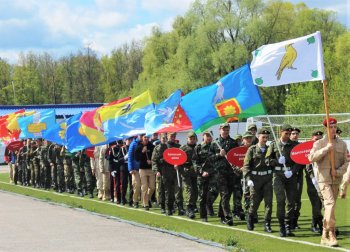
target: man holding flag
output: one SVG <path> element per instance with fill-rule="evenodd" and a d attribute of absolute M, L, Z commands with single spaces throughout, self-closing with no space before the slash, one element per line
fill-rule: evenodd
<path fill-rule="evenodd" d="M 309 160 L 314 163 L 316 175 L 315 174 L 324 202 L 323 232 L 322 233 L 321 244 L 331 246 L 338 246 L 338 244 L 335 233 L 335 207 L 341 181 L 343 175 L 346 171 L 349 164 L 347 157 L 347 146 L 344 141 L 336 137 L 337 121 L 335 118 L 329 118 L 330 137 L 332 141 L 328 143 L 328 138 L 325 136 L 321 139 L 315 142 L 309 156 Z M 330 153 L 333 149 L 334 157 L 335 170 L 331 169 L 330 165 L 331 163 L 331 157 Z M 327 128 L 327 119 L 324 119 L 323 125 Z"/>

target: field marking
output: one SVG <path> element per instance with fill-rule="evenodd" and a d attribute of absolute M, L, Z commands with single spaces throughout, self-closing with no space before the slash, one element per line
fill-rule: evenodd
<path fill-rule="evenodd" d="M 206 222 L 202 222 L 197 220 L 193 220 L 185 218 L 178 216 L 166 216 L 169 218 L 173 218 L 184 221 L 191 222 L 199 224 L 212 226 L 220 228 L 228 229 L 243 232 L 260 236 L 267 237 L 280 240 L 289 242 L 296 243 L 318 247 L 326 248 L 335 250 L 344 251 L 348 251 L 350 250 L 345 248 L 339 247 L 331 247 L 306 241 L 299 240 L 295 240 L 288 238 L 284 238 L 265 233 L 261 233 L 256 231 L 250 231 L 245 229 L 234 227 L 226 226 L 219 224 L 214 224 Z M 15 187 L 19 187 L 29 189 L 35 191 L 53 194 L 65 197 L 83 200 L 101 204 L 108 204 L 116 207 L 123 208 L 134 211 L 139 211 L 145 213 L 152 214 L 164 217 L 166 215 L 163 214 L 145 210 L 140 208 L 136 209 L 131 207 L 120 205 L 107 201 L 102 201 L 71 195 L 63 194 L 55 192 L 34 188 L 28 186 L 14 185 L 10 183 L 6 182 L 0 181 L 0 185 L 1 184 L 11 185 Z M 28 196 L 34 199 L 36 198 L 32 196 Z M 60 203 L 67 206 L 72 207 L 66 204 Z M 82 210 L 78 208 L 74 207 L 73 208 L 80 210 Z M 94 213 L 90 211 L 86 210 L 87 212 Z M 18 194 L 21 195 L 26 196 L 28 195 Z M 101 214 L 104 216 L 108 216 L 110 215 L 105 215 Z M 51 201 L 45 201 L 49 203 Z M 55 201 L 51 203 L 56 203 Z M 17 194 L 19 193 L 14 193 Z M 110 216 L 113 217 L 115 216 Z M 143 225 L 145 224 L 140 224 Z"/>

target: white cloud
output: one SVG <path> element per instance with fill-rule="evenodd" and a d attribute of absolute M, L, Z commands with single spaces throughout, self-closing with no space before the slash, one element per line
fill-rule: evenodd
<path fill-rule="evenodd" d="M 189 9 L 190 4 L 194 2 L 194 0 L 161 0 L 163 1 L 155 0 L 141 0 L 141 6 L 146 10 L 152 12 L 162 11 L 164 10 L 178 12 L 184 12 Z"/>

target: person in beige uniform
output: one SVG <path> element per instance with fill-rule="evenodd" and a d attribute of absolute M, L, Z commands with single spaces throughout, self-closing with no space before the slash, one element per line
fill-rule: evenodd
<path fill-rule="evenodd" d="M 345 173 L 349 163 L 347 159 L 347 146 L 344 141 L 336 137 L 337 121 L 335 118 L 329 118 L 329 125 L 331 138 L 331 142 L 328 142 L 328 137 L 326 136 L 315 142 L 309 156 L 309 160 L 314 163 L 314 169 L 316 178 L 319 185 L 320 191 L 324 199 L 324 208 L 323 229 L 321 241 L 321 244 L 331 246 L 338 246 L 335 231 L 335 211 L 336 201 L 339 189 L 339 187 L 343 174 Z M 330 154 L 332 149 L 334 154 L 335 171 L 332 172 Z M 324 120 L 323 125 L 327 128 L 327 120 Z"/>
<path fill-rule="evenodd" d="M 91 158 L 91 165 L 92 173 L 95 177 L 96 179 L 97 195 L 98 199 L 102 200 L 103 194 L 102 180 L 101 173 L 99 167 L 99 157 L 101 146 L 95 146 L 94 151 L 94 158 Z"/>
<path fill-rule="evenodd" d="M 101 146 L 99 154 L 99 163 L 98 167 L 100 171 L 102 180 L 102 192 L 103 190 L 102 196 L 102 200 L 105 201 L 109 201 L 111 197 L 110 192 L 110 177 L 109 166 L 109 162 L 106 158 L 106 156 L 108 149 L 108 145 L 105 145 Z"/>

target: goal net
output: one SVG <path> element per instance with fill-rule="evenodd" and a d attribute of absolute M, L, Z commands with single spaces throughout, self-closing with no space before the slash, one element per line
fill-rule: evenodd
<path fill-rule="evenodd" d="M 299 114 L 297 115 L 267 115 L 252 117 L 247 119 L 247 124 L 256 123 L 259 129 L 259 125 L 270 129 L 270 121 L 276 136 L 279 136 L 280 127 L 284 124 L 289 124 L 293 127 L 299 128 L 301 131 L 299 136 L 299 140 L 306 140 L 310 139 L 313 132 L 318 130 L 326 133 L 323 126 L 323 121 L 327 116 L 324 114 Z M 338 127 L 342 132 L 339 136 L 343 139 L 350 139 L 350 113 L 334 113 L 329 116 L 336 118 Z"/>

